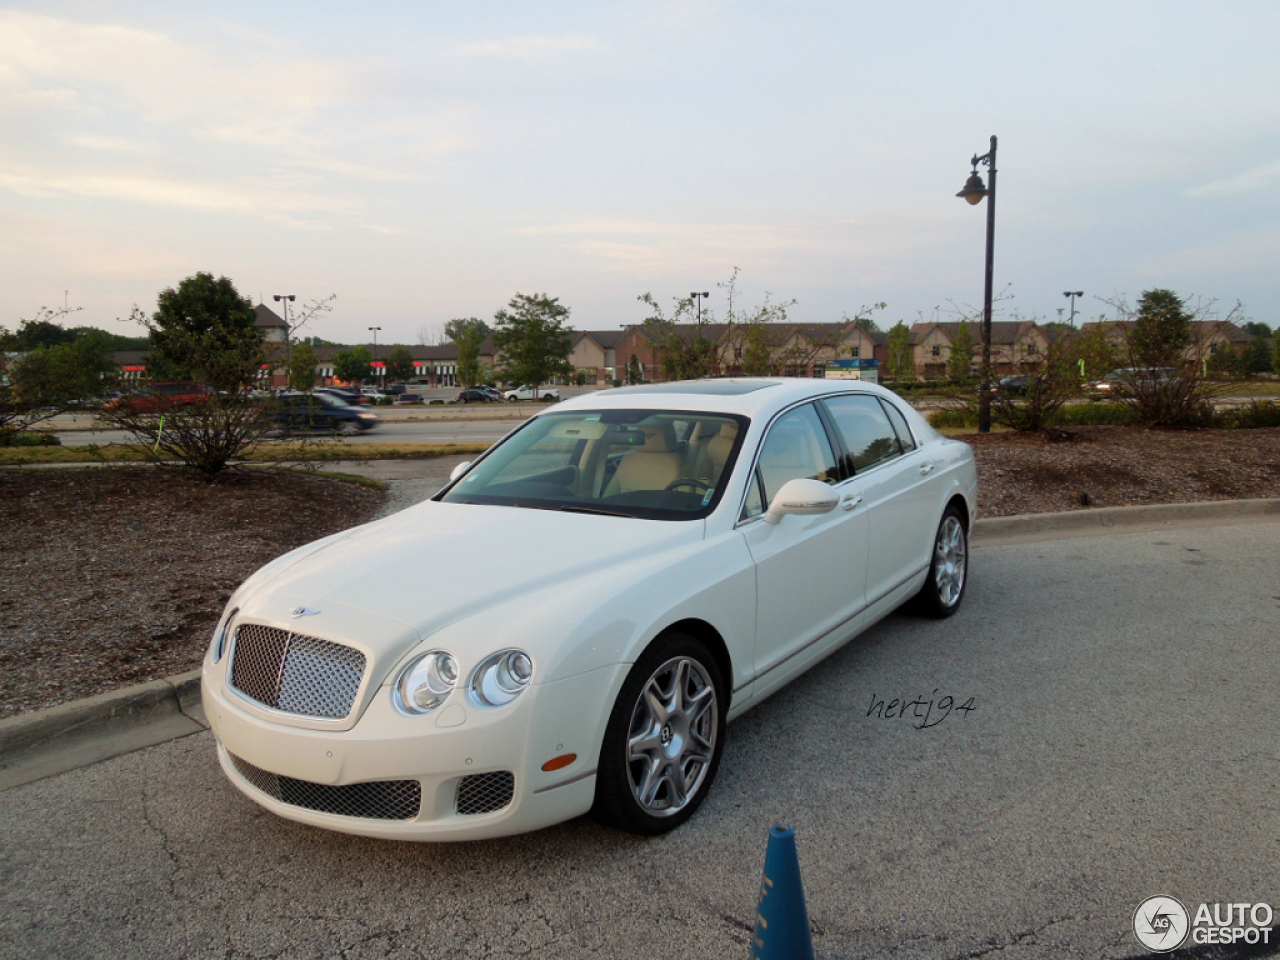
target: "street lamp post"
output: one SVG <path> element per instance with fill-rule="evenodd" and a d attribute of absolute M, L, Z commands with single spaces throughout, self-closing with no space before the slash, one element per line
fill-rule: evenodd
<path fill-rule="evenodd" d="M 701 324 L 702 300 L 710 296 L 709 292 L 692 292 L 689 296 L 695 301 L 697 309 L 697 322 Z"/>
<path fill-rule="evenodd" d="M 382 328 L 379 326 L 371 326 L 367 328 L 373 333 L 373 360 L 375 364 L 377 360 L 377 334 Z M 382 378 L 379 373 L 379 382 L 381 385 Z M 377 372 L 377 368 L 375 366 L 375 372 Z"/>
<path fill-rule="evenodd" d="M 1069 322 L 1072 328 L 1074 328 L 1074 318 L 1076 314 L 1076 308 L 1075 306 L 1076 298 L 1084 296 L 1084 291 L 1067 291 L 1062 294 L 1069 299 L 1071 304 Z"/>
<path fill-rule="evenodd" d="M 973 169 L 964 187 L 956 196 L 963 198 L 972 205 L 977 205 L 985 196 L 988 202 L 987 215 L 984 301 L 982 337 L 981 388 L 978 406 L 978 429 L 980 433 L 989 433 L 991 426 L 991 397 L 990 393 L 991 373 L 991 339 L 996 183 L 996 162 L 997 136 L 990 137 L 990 150 L 986 155 L 972 157 L 971 164 Z M 984 185 L 976 167 L 981 163 L 986 164 L 989 172 L 989 187 Z"/>
<path fill-rule="evenodd" d="M 275 302 L 282 303 L 283 311 L 283 319 L 286 325 L 285 337 L 286 347 L 286 362 L 291 365 L 292 355 L 292 350 L 291 329 L 289 325 L 288 307 L 289 303 L 295 301 L 296 296 L 292 294 L 287 295 L 272 295 Z"/>

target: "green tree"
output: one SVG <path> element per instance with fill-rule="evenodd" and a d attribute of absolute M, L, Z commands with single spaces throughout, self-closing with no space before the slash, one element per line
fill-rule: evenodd
<path fill-rule="evenodd" d="M 480 348 L 485 338 L 490 335 L 491 329 L 485 321 L 473 317 L 469 318 L 456 318 L 447 322 L 444 329 L 446 336 L 457 345 L 458 353 L 456 372 L 459 382 L 465 387 L 471 387 L 481 380 L 480 357 Z"/>
<path fill-rule="evenodd" d="M 334 357 L 334 372 L 336 377 L 345 382 L 356 384 L 362 384 L 371 377 L 371 369 L 372 357 L 370 351 L 363 347 L 355 347 L 349 350 L 339 351 Z"/>
<path fill-rule="evenodd" d="M 271 423 L 269 408 L 244 394 L 244 388 L 255 383 L 267 357 L 261 333 L 254 325 L 255 312 L 249 300 L 240 296 L 229 279 L 199 272 L 160 294 L 155 312 L 150 318 L 135 308 L 132 318 L 146 326 L 151 336 L 147 364 L 152 379 L 190 379 L 206 388 L 193 400 L 188 390 L 181 400 L 168 399 L 166 394 L 147 395 L 145 383 L 140 395 L 103 412 L 103 419 L 115 428 L 132 433 L 140 453 L 154 461 L 179 462 L 208 477 L 218 474 L 249 447 L 262 442 Z"/>
<path fill-rule="evenodd" d="M 1272 358 L 1272 368 L 1273 372 L 1280 373 L 1280 329 L 1277 329 L 1273 337 Z"/>
<path fill-rule="evenodd" d="M 745 375 L 763 377 L 771 374 L 771 352 L 767 343 L 764 330 L 760 325 L 756 324 L 750 327 L 746 335 L 746 343 L 743 351 L 742 368 Z"/>
<path fill-rule="evenodd" d="M 405 382 L 411 379 L 415 372 L 414 362 L 411 354 L 407 348 L 400 346 L 393 349 L 384 361 L 387 375 L 392 382 Z"/>
<path fill-rule="evenodd" d="M 294 346 L 288 365 L 288 376 L 290 387 L 295 390 L 309 392 L 315 387 L 317 380 L 317 355 L 313 347 L 307 343 L 301 343 Z"/>
<path fill-rule="evenodd" d="M 1136 366 L 1167 367 L 1183 365 L 1184 351 L 1192 342 L 1192 316 L 1176 293 L 1167 289 L 1158 288 L 1144 292 L 1139 302 L 1133 325 L 1128 334 L 1129 347 Z"/>
<path fill-rule="evenodd" d="M 160 294 L 156 311 L 147 324 L 150 334 L 148 369 L 153 379 L 190 379 L 222 392 L 235 393 L 244 385 L 254 382 L 266 356 L 261 332 L 254 325 L 255 313 L 251 302 L 240 295 L 228 277 L 214 278 L 210 273 L 198 273 L 185 279 L 175 288 L 167 288 Z"/>
<path fill-rule="evenodd" d="M 970 378 L 973 360 L 974 339 L 968 321 L 962 321 L 959 325 L 957 334 L 952 338 L 948 363 L 948 375 L 950 380 L 958 383 L 966 381 Z"/>
<path fill-rule="evenodd" d="M 914 376 L 914 353 L 909 330 L 904 321 L 900 321 L 890 329 L 887 345 L 886 368 L 890 378 L 897 379 L 906 379 Z"/>
<path fill-rule="evenodd" d="M 518 384 L 530 385 L 536 391 L 541 384 L 556 376 L 567 377 L 573 372 L 568 358 L 572 348 L 571 330 L 565 325 L 571 310 L 545 294 L 526 295 L 518 293 L 509 301 L 508 307 L 495 313 L 494 345 L 502 355 L 504 376 Z"/>
<path fill-rule="evenodd" d="M 39 346 L 13 361 L 8 368 L 8 383 L 0 386 L 0 446 L 4 437 L 54 415 L 73 401 L 98 397 L 115 382 L 115 369 L 100 338 L 87 336 L 50 346 Z"/>
<path fill-rule="evenodd" d="M 630 358 L 626 371 L 627 381 L 628 384 L 638 384 L 643 382 L 643 374 L 637 356 L 633 353 Z M 1277 343 L 1280 344 L 1280 338 Z"/>

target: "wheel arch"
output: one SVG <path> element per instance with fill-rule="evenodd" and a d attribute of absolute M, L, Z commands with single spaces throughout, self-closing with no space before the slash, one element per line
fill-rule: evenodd
<path fill-rule="evenodd" d="M 687 618 L 668 625 L 659 632 L 645 648 L 647 650 L 666 636 L 675 633 L 683 633 L 703 643 L 708 649 L 715 660 L 727 687 L 732 691 L 733 681 L 732 659 L 726 643 L 718 630 L 707 621 L 699 618 Z"/>

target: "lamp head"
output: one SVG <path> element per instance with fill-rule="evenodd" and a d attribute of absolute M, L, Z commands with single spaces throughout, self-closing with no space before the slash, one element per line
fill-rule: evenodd
<path fill-rule="evenodd" d="M 977 205 L 983 198 L 987 196 L 988 192 L 982 179 L 975 169 L 971 174 L 962 190 L 955 195 L 962 198 L 972 205 Z"/>

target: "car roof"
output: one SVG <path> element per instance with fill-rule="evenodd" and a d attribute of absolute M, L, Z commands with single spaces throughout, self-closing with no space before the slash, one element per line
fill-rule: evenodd
<path fill-rule="evenodd" d="M 803 400 L 849 392 L 871 393 L 882 396 L 893 396 L 888 390 L 870 382 L 813 378 L 755 378 L 739 377 L 657 383 L 602 390 L 580 395 L 555 405 L 551 411 L 591 408 L 681 409 L 714 412 L 737 413 L 752 417 L 765 416 Z"/>

